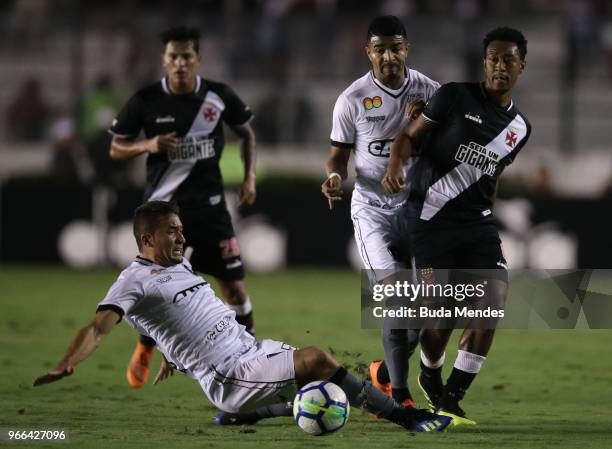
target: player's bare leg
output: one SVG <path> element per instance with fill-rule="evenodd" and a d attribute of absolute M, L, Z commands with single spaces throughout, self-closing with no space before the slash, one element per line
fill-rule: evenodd
<path fill-rule="evenodd" d="M 245 285 L 243 280 L 238 280 L 230 281 L 218 279 L 222 297 L 229 307 L 236 312 L 236 321 L 240 324 L 245 326 L 247 331 L 248 332 L 254 335 L 254 324 L 251 301 L 246 291 Z"/>

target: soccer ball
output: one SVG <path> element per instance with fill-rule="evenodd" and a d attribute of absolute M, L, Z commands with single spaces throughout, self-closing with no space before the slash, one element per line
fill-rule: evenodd
<path fill-rule="evenodd" d="M 301 429 L 307 433 L 313 435 L 323 435 L 334 432 L 343 427 L 348 419 L 350 407 L 346 395 L 342 389 L 334 383 L 327 381 L 313 381 L 302 387 L 294 399 L 293 412 L 295 420 Z"/>

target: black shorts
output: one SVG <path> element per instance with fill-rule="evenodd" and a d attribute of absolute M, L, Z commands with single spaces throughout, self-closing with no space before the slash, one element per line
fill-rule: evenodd
<path fill-rule="evenodd" d="M 454 227 L 430 227 L 420 222 L 411 235 L 411 248 L 414 256 L 416 267 L 419 272 L 429 269 L 442 270 L 451 270 L 457 275 L 463 269 L 468 277 L 472 277 L 468 272 L 485 279 L 498 279 L 508 282 L 507 264 L 502 251 L 501 242 L 496 224 L 491 221 L 482 223 L 458 225 Z"/>
<path fill-rule="evenodd" d="M 240 255 L 240 249 L 234 231 L 229 213 L 224 203 L 218 205 L 195 209 L 181 208 L 181 219 L 183 224 L 186 241 L 185 248 L 192 247 L 193 251 L 190 260 L 194 270 L 211 275 L 222 281 L 235 281 L 244 279 L 245 275 L 242 261 Z"/>

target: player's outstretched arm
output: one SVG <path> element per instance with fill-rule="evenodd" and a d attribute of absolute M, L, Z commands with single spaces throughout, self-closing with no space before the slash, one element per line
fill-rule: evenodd
<path fill-rule="evenodd" d="M 348 177 L 348 162 L 351 154 L 351 150 L 347 148 L 342 148 L 335 146 L 331 146 L 329 159 L 326 166 L 327 174 L 327 178 L 323 183 L 321 187 L 322 193 L 328 200 L 330 210 L 333 209 L 333 202 L 341 200 L 344 193 L 341 188 L 342 181 Z"/>
<path fill-rule="evenodd" d="M 166 134 L 158 135 L 150 139 L 135 141 L 114 136 L 111 141 L 110 154 L 111 159 L 116 160 L 126 160 L 131 159 L 145 153 L 155 153 L 171 151 L 175 149 L 179 142 L 175 132 Z"/>
<path fill-rule="evenodd" d="M 33 385 L 37 386 L 57 381 L 69 375 L 73 374 L 75 365 L 88 357 L 99 345 L 103 337 L 108 334 L 119 320 L 121 316 L 112 310 L 104 310 L 97 313 L 95 319 L 87 326 L 79 330 L 69 347 L 64 357 L 56 366 L 53 370 L 37 378 L 33 381 Z"/>
<path fill-rule="evenodd" d="M 159 370 L 154 380 L 154 385 L 166 379 L 174 374 L 174 369 L 172 365 L 168 361 L 162 353 L 162 359 Z"/>
<path fill-rule="evenodd" d="M 246 124 L 247 125 L 235 126 L 232 129 L 240 140 L 240 153 L 244 168 L 244 178 L 239 193 L 239 207 L 252 205 L 256 198 L 256 151 L 255 153 L 256 140 L 254 131 L 250 125 Z"/>
<path fill-rule="evenodd" d="M 406 127 L 402 133 L 395 138 L 391 145 L 390 158 L 386 173 L 381 183 L 386 192 L 391 193 L 397 193 L 405 188 L 405 181 L 403 173 L 403 167 L 406 162 L 411 157 L 413 150 L 413 144 L 434 127 L 433 123 L 424 119 L 422 115 L 420 115 Z"/>

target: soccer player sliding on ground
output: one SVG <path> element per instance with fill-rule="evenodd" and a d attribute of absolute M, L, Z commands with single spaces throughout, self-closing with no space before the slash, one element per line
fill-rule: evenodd
<path fill-rule="evenodd" d="M 174 200 L 181 207 L 187 246 L 193 250 L 189 258 L 195 271 L 209 274 L 218 279 L 222 298 L 236 313 L 237 321 L 253 334 L 252 306 L 244 284 L 245 275 L 238 244 L 224 198 L 224 190 L 219 164 L 224 145 L 224 122 L 239 137 L 244 170 L 244 180 L 240 189 L 240 206 L 250 206 L 256 198 L 255 169 L 255 135 L 250 125 L 253 115 L 251 111 L 228 85 L 199 77 L 198 70 L 201 58 L 199 48 L 200 33 L 197 29 L 181 27 L 167 29 L 162 35 L 163 51 L 161 59 L 165 72 L 163 79 L 137 92 L 122 109 L 109 130 L 113 137 L 109 154 L 115 160 L 125 160 L 147 154 L 147 181 L 144 200 Z M 132 387 L 139 388 L 146 384 L 155 341 L 141 335 L 127 369 L 127 380 Z M 136 140 L 142 130 L 146 139 Z"/>
<path fill-rule="evenodd" d="M 74 373 L 75 366 L 93 353 L 107 334 L 123 319 L 139 333 L 155 340 L 164 357 L 155 382 L 166 379 L 176 369 L 197 380 L 208 399 L 218 408 L 228 413 L 248 412 L 259 409 L 277 417 L 292 414 L 286 403 L 296 395 L 297 388 L 315 380 L 327 379 L 343 389 L 351 405 L 359 407 L 412 431 L 442 431 L 452 420 L 426 411 L 402 406 L 381 392 L 370 383 L 356 378 L 334 360 L 330 354 L 316 347 L 296 349 L 285 343 L 268 339 L 256 340 L 235 318 L 235 312 L 217 298 L 208 283 L 194 272 L 190 264 L 183 256 L 184 235 L 177 205 L 162 201 L 152 201 L 137 208 L 134 217 L 134 232 L 140 254 L 120 275 L 98 306 L 94 320 L 78 332 L 61 361 L 49 372 L 33 380 L 35 386 L 57 381 Z"/>
<path fill-rule="evenodd" d="M 421 282 L 439 283 L 449 270 L 448 282 L 460 281 L 459 270 L 482 270 L 479 281 L 487 283 L 486 304 L 499 310 L 504 307 L 507 291 L 508 276 L 498 231 L 492 213 L 498 178 L 505 167 L 512 162 L 529 138 L 531 126 L 512 100 L 512 91 L 526 64 L 527 42 L 521 32 L 510 28 L 497 28 L 487 34 L 483 42 L 485 82 L 481 83 L 450 83 L 442 86 L 431 99 L 420 116 L 393 141 L 388 169 L 382 184 L 388 193 L 402 192 L 406 182 L 402 169 L 403 164 L 412 154 L 414 142 L 429 134 L 411 178 L 411 199 L 421 212 L 411 235 L 411 246 Z M 422 337 L 422 372 L 418 381 L 437 412 L 454 418 L 454 424 L 475 422 L 467 419 L 459 404 L 484 362 L 492 344 L 496 323 L 481 323 L 475 317 L 465 328 L 459 344 L 459 351 L 451 374 L 444 385 L 441 377 L 444 350 L 452 331 L 448 329 L 424 330 Z"/>

